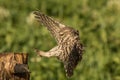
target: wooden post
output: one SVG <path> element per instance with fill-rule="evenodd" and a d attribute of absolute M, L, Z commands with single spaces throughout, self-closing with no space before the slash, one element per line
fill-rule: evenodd
<path fill-rule="evenodd" d="M 0 53 L 0 80 L 29 80 L 30 74 L 28 67 L 28 55 L 23 53 Z"/>

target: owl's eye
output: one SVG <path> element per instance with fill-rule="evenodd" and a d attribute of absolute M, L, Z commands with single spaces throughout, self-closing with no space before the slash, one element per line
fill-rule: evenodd
<path fill-rule="evenodd" d="M 80 33 L 78 32 L 80 31 L 76 30 L 77 33 Z"/>
<path fill-rule="evenodd" d="M 77 29 L 75 33 L 75 34 L 79 35 L 79 31 Z"/>

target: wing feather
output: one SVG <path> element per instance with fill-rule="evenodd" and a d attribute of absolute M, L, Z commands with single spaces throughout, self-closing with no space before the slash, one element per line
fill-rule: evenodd
<path fill-rule="evenodd" d="M 53 20 L 54 19 L 38 11 L 35 11 L 34 14 L 35 14 L 35 18 L 37 18 L 37 20 L 47 27 L 48 31 L 49 30 L 53 37 L 55 37 L 55 38 L 57 41 L 57 43 L 60 39 L 59 33 L 62 28 L 66 26 L 57 21 Z"/>

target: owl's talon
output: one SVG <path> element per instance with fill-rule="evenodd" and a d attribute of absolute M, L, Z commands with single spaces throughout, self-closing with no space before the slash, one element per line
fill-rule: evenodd
<path fill-rule="evenodd" d="M 40 53 L 42 52 L 40 51 L 39 50 L 35 48 L 34 51 L 35 52 L 36 52 L 38 56 L 42 57 Z"/>

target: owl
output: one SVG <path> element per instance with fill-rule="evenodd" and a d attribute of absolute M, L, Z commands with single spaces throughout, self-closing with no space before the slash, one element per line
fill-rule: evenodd
<path fill-rule="evenodd" d="M 69 26 L 63 24 L 58 21 L 57 21 L 54 19 L 44 14 L 39 11 L 35 11 L 33 12 L 34 14 L 36 19 L 48 29 L 53 37 L 54 37 L 57 43 L 57 45 L 48 51 L 47 52 L 36 49 L 35 50 L 36 53 L 40 56 L 47 57 L 49 58 L 54 56 L 55 57 L 56 57 L 63 63 L 66 74 L 67 77 L 71 77 L 73 74 L 73 72 L 76 67 L 78 63 L 79 62 L 80 62 L 82 58 L 83 48 L 82 44 L 80 43 L 80 39 L 78 30 L 76 30 Z"/>

